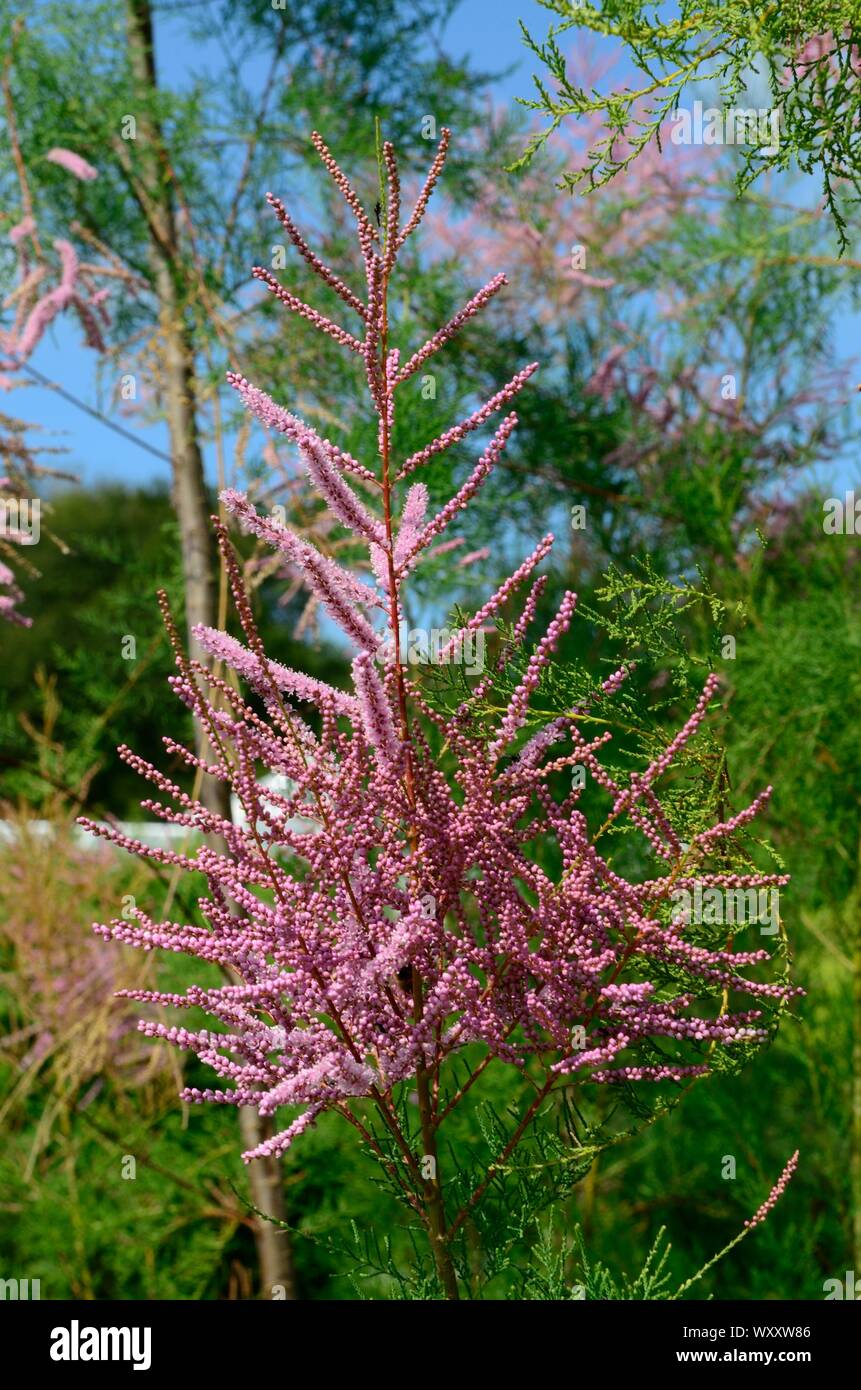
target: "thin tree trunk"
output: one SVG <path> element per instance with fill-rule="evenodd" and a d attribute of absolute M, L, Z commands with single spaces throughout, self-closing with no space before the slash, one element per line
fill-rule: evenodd
<path fill-rule="evenodd" d="M 180 531 L 188 647 L 192 656 L 208 665 L 212 662 L 193 637 L 194 625 L 217 626 L 216 588 L 208 504 L 197 420 L 195 385 L 195 354 L 193 330 L 187 318 L 174 198 L 162 130 L 151 116 L 149 97 L 157 91 L 151 0 L 126 0 L 126 25 L 129 60 L 136 87 L 147 99 L 136 114 L 136 159 L 133 164 L 124 141 L 117 140 L 117 153 L 147 222 L 154 286 L 159 308 L 159 330 L 164 349 L 164 398 L 172 464 L 172 497 Z M 255 1218 L 255 1237 L 262 1293 L 269 1298 L 278 1285 L 286 1298 L 296 1298 L 295 1277 L 289 1231 L 274 1224 L 286 1220 L 281 1160 L 261 1159 L 248 1166 L 252 1205 L 265 1216 Z M 226 820 L 230 818 L 229 789 L 222 781 L 204 776 L 200 793 L 205 806 Z M 267 1138 L 267 1125 L 252 1108 L 240 1109 L 240 1127 L 244 1149 L 256 1147 Z M 197 755 L 206 758 L 209 752 L 204 729 L 196 728 Z"/>
<path fill-rule="evenodd" d="M 144 214 L 149 232 L 149 255 L 158 307 L 160 339 L 163 345 L 164 403 L 169 432 L 172 469 L 172 497 L 180 532 L 188 646 L 192 656 L 208 664 L 209 659 L 192 634 L 197 623 L 212 626 L 216 624 L 216 589 L 212 558 L 213 551 L 203 464 L 197 425 L 193 331 L 186 316 L 185 296 L 174 200 L 162 131 L 150 114 L 147 100 L 136 115 L 135 162 L 131 160 L 125 142 L 118 140 L 117 147 L 134 192 Z M 126 0 L 129 58 L 136 87 L 147 99 L 157 91 L 150 0 Z M 229 816 L 229 796 L 224 783 L 205 777 L 203 789 L 203 802 L 221 815 Z M 204 730 L 197 729 L 198 742 L 204 738 Z"/>
<path fill-rule="evenodd" d="M 286 1220 L 282 1163 L 279 1157 L 257 1159 L 248 1166 L 249 1185 L 252 1203 L 256 1210 L 266 1214 L 267 1220 L 256 1219 L 255 1238 L 260 1273 L 261 1297 L 294 1300 L 297 1296 L 295 1271 L 290 1233 L 283 1224 Z M 270 1122 L 263 1120 L 252 1107 L 241 1107 L 239 1112 L 240 1130 L 245 1148 L 254 1147 L 270 1136 L 272 1131 Z"/>

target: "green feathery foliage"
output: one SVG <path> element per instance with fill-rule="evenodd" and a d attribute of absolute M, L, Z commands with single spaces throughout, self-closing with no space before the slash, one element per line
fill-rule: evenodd
<path fill-rule="evenodd" d="M 781 135 L 776 148 L 765 142 L 746 144 L 737 176 L 740 191 L 769 170 L 786 170 L 794 160 L 804 172 L 818 175 L 844 251 L 850 242 L 846 207 L 861 196 L 861 123 L 861 13 L 856 0 L 774 0 L 760 7 L 737 0 L 681 0 L 672 7 L 649 0 L 606 0 L 599 6 L 577 0 L 541 0 L 544 7 L 560 17 L 542 44 L 521 24 L 527 45 L 546 69 L 546 76 L 533 76 L 538 96 L 521 104 L 547 118 L 548 124 L 531 138 L 515 168 L 524 166 L 567 117 L 600 114 L 606 132 L 590 151 L 584 167 L 563 176 L 567 187 L 593 189 L 606 183 L 632 163 L 653 140 L 660 144 L 664 125 L 680 107 L 685 92 L 697 82 L 716 89 L 723 109 L 748 104 L 750 90 L 766 89 Z M 559 39 L 574 29 L 620 40 L 644 80 L 603 93 L 582 87 L 571 73 Z"/>

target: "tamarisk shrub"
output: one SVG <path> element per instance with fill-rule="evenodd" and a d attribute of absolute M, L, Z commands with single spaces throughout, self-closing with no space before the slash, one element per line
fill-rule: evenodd
<path fill-rule="evenodd" d="M 524 739 L 530 704 L 574 615 L 576 595 L 566 592 L 546 632 L 531 646 L 527 637 L 544 580 L 534 574 L 554 543 L 547 535 L 451 641 L 494 622 L 518 592 L 526 594 L 503 655 L 475 687 L 486 698 L 503 666 L 521 665 L 512 692 L 495 720 L 475 724 L 467 698 L 452 714 L 435 705 L 399 649 L 408 577 L 489 477 L 518 420 L 507 408 L 537 367 L 521 367 L 488 402 L 409 458 L 394 457 L 393 432 L 398 393 L 506 283 L 498 274 L 420 347 L 406 352 L 392 342 L 388 296 L 400 253 L 422 219 L 445 159 L 450 134 L 445 132 L 411 214 L 402 219 L 400 179 L 393 146 L 383 143 L 379 224 L 367 215 L 354 189 L 317 133 L 313 144 L 353 214 L 366 285 L 362 297 L 315 255 L 278 198 L 268 200 L 293 246 L 358 322 L 354 332 L 291 295 L 266 268 L 253 273 L 283 304 L 358 357 L 378 424 L 378 457 L 373 467 L 342 451 L 241 376 L 229 378 L 256 419 L 296 444 L 312 483 L 337 519 L 368 551 L 368 576 L 361 578 L 256 509 L 236 490 L 222 494 L 228 512 L 295 564 L 354 649 L 351 690 L 339 690 L 270 659 L 263 649 L 227 531 L 214 522 L 245 641 L 202 627 L 196 634 L 204 648 L 249 686 L 249 697 L 184 655 L 162 598 L 179 665 L 172 687 L 206 728 L 214 753 L 204 772 L 229 783 L 244 812 L 241 825 L 223 821 L 126 748 L 120 754 L 170 801 L 144 801 L 153 814 L 208 836 L 193 856 L 149 847 L 91 823 L 90 828 L 135 853 L 205 876 L 210 894 L 199 901 L 202 923 L 156 921 L 143 911 L 95 928 L 107 938 L 190 955 L 220 967 L 230 982 L 174 993 L 127 989 L 126 996 L 179 1009 L 200 1008 L 217 1021 L 218 1031 L 143 1019 L 140 1030 L 197 1054 L 224 1085 L 185 1090 L 185 1100 L 255 1106 L 263 1117 L 289 1116 L 246 1160 L 281 1153 L 326 1110 L 354 1126 L 426 1233 L 434 1262 L 424 1289 L 454 1299 L 471 1284 L 464 1229 L 540 1114 L 574 1088 L 683 1082 L 706 1072 L 716 1057 L 765 1039 L 769 1009 L 780 1008 L 791 989 L 756 977 L 769 952 L 704 943 L 671 913 L 671 891 L 693 883 L 758 888 L 786 882 L 785 876 L 708 871 L 709 856 L 762 808 L 767 791 L 743 812 L 682 842 L 660 802 L 656 785 L 704 722 L 718 682 L 711 676 L 689 718 L 661 756 L 621 786 L 598 759 L 609 734 L 582 733 L 584 706 Z M 460 1175 L 447 1189 L 439 1134 L 492 1061 L 525 1074 L 532 1096 L 471 1189 Z M 659 869 L 653 876 L 631 882 L 600 853 L 574 789 L 561 800 L 550 792 L 553 774 L 580 763 L 610 798 L 609 822 L 631 818 Z M 466 480 L 433 516 L 420 468 L 503 413 Z M 593 691 L 592 705 L 610 700 L 626 678 L 622 667 Z M 561 867 L 553 877 L 539 864 L 535 843 L 553 843 Z M 203 764 L 169 737 L 165 747 L 192 768 Z M 728 1007 L 742 993 L 750 1007 Z"/>

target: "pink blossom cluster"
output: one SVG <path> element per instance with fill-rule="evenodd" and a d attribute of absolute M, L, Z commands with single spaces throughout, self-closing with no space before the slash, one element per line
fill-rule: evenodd
<path fill-rule="evenodd" d="M 0 618 L 20 626 L 29 627 L 32 623 L 32 619 L 20 613 L 17 606 L 24 598 L 23 592 L 18 584 L 14 573 L 8 565 L 0 560 Z"/>
<path fill-rule="evenodd" d="M 454 217 L 449 209 L 436 212 L 430 220 L 435 241 L 462 264 L 465 248 L 475 264 L 495 267 L 502 256 L 517 274 L 513 289 L 519 310 L 528 309 L 529 316 L 555 335 L 575 311 L 581 317 L 594 304 L 603 305 L 610 290 L 625 290 L 627 266 L 650 248 L 657 249 L 672 230 L 679 216 L 711 189 L 717 175 L 716 148 L 677 147 L 669 140 L 673 122 L 667 119 L 661 130 L 661 145 L 649 143 L 600 196 L 575 198 L 557 181 L 550 182 L 545 161 L 523 171 L 503 201 L 491 176 L 479 190 L 467 215 Z M 578 174 L 586 168 L 606 133 L 601 112 L 585 114 L 554 132 L 559 173 Z M 576 46 L 566 56 L 566 69 L 572 82 L 586 91 L 595 91 L 617 62 L 612 58 L 600 60 Z M 622 134 L 614 135 L 612 156 L 623 161 L 633 146 Z M 648 103 L 640 102 L 633 110 L 633 124 L 648 117 Z"/>
<path fill-rule="evenodd" d="M 221 968 L 226 982 L 176 993 L 127 990 L 127 996 L 179 1010 L 203 1009 L 215 1027 L 143 1019 L 141 1030 L 192 1052 L 217 1075 L 217 1085 L 187 1088 L 186 1100 L 253 1106 L 264 1116 L 295 1106 L 300 1112 L 245 1158 L 282 1152 L 325 1109 L 360 1127 L 352 1102 L 369 1097 L 413 1165 L 393 1101 L 398 1084 L 417 1078 L 426 1141 L 447 1112 L 439 1082 L 442 1065 L 469 1046 L 539 1077 L 537 1099 L 571 1083 L 672 1082 L 705 1073 L 715 1048 L 756 1044 L 767 1035 L 761 1001 L 789 998 L 792 989 L 758 979 L 769 953 L 705 945 L 671 917 L 671 891 L 694 873 L 701 884 L 742 882 L 741 877 L 708 870 L 708 852 L 748 818 L 745 812 L 685 848 L 659 802 L 657 783 L 707 719 L 715 678 L 666 752 L 623 787 L 597 756 L 611 735 L 581 728 L 586 705 L 524 737 L 532 701 L 573 618 L 577 596 L 567 592 L 546 631 L 528 642 L 544 577 L 534 580 L 514 629 L 514 650 L 480 681 L 485 696 L 514 670 L 514 687 L 496 720 L 471 720 L 468 703 L 450 715 L 433 705 L 399 659 L 408 573 L 442 540 L 492 472 L 518 419 L 506 413 L 464 484 L 433 517 L 424 485 L 397 483 L 510 404 L 535 369 L 523 368 L 474 415 L 402 462 L 393 456 L 396 399 L 413 373 L 503 286 L 497 275 L 420 348 L 402 353 L 391 343 L 388 288 L 403 242 L 417 228 L 445 158 L 446 133 L 411 215 L 400 223 L 401 190 L 394 149 L 383 145 L 387 197 L 378 228 L 319 136 L 313 141 L 354 216 L 365 284 L 362 298 L 310 251 L 279 200 L 269 200 L 299 253 L 358 319 L 355 331 L 341 328 L 258 271 L 259 278 L 288 308 L 358 355 L 378 417 L 379 458 L 361 464 L 239 376 L 230 381 L 265 428 L 288 435 L 336 522 L 367 549 L 375 586 L 364 582 L 234 492 L 224 493 L 226 509 L 293 562 L 353 646 L 352 691 L 345 692 L 273 662 L 263 649 L 225 527 L 214 523 L 245 640 L 201 627 L 199 642 L 252 688 L 253 700 L 178 651 L 173 689 L 206 730 L 212 753 L 207 763 L 170 738 L 168 752 L 230 785 L 244 812 L 241 825 L 220 819 L 157 769 L 123 748 L 120 754 L 155 786 L 147 810 L 205 836 L 194 853 L 152 848 L 90 822 L 90 829 L 142 856 L 204 876 L 210 892 L 199 899 L 200 923 L 159 921 L 141 907 L 95 930 L 144 949 L 182 952 Z M 610 799 L 608 823 L 631 817 L 661 865 L 661 875 L 635 881 L 614 869 L 582 810 L 580 786 L 561 799 L 550 789 L 555 773 L 583 764 Z M 502 613 L 551 548 L 549 535 L 467 624 L 472 630 Z M 535 859 L 535 841 L 556 845 L 561 868 L 553 875 Z M 612 697 L 627 674 L 620 668 L 594 694 L 589 709 Z M 280 791 L 261 784 L 262 771 L 277 774 Z M 752 874 L 745 881 L 772 884 L 774 876 Z"/>
<path fill-rule="evenodd" d="M 16 371 L 31 355 L 52 321 L 67 307 L 71 307 L 80 319 L 88 345 L 104 351 L 103 329 L 109 321 L 104 303 L 108 291 L 98 285 L 99 271 L 96 266 L 81 262 L 72 244 L 61 237 L 54 244 L 59 261 L 59 280 L 53 288 L 45 289 L 50 269 L 41 247 L 36 220 L 30 211 L 10 229 L 8 235 L 18 257 L 18 286 L 5 303 L 15 310 L 12 326 L 0 332 L 0 386 L 8 387 L 9 381 L 3 374 Z M 79 154 L 57 146 L 45 158 L 81 180 L 90 181 L 97 177 L 97 171 Z"/>
<path fill-rule="evenodd" d="M 110 1075 L 137 1085 L 166 1070 L 170 1057 L 141 1042 L 133 1008 L 113 996 L 123 986 L 147 983 L 152 963 L 120 952 L 94 935 L 83 943 L 73 934 L 57 928 L 57 914 L 63 904 L 90 896 L 115 867 L 107 846 L 82 856 L 63 823 L 49 841 L 33 836 L 25 822 L 3 809 L 14 835 L 3 848 L 0 899 L 0 942 L 14 965 L 19 1026 L 3 1035 L 3 1048 L 23 1074 L 50 1064 L 82 1108 Z M 48 880 L 53 891 L 44 891 Z"/>
<path fill-rule="evenodd" d="M 861 48 L 856 44 L 851 44 L 852 30 L 847 27 L 841 40 L 837 39 L 833 32 L 827 31 L 807 38 L 793 56 L 791 64 L 785 70 L 783 79 L 786 83 L 822 76 L 829 80 L 839 76 L 841 67 L 841 47 L 848 45 L 847 63 L 855 77 L 861 76 Z"/>
<path fill-rule="evenodd" d="M 751 1228 L 763 1222 L 781 1196 L 792 1177 L 798 1164 L 799 1153 L 797 1149 L 790 1158 L 772 1190 L 767 1198 L 758 1209 L 754 1216 L 745 1222 L 745 1228 Z"/>
<path fill-rule="evenodd" d="M 81 323 L 87 344 L 98 351 L 105 351 L 104 329 L 109 322 L 105 301 L 109 291 L 99 283 L 106 267 L 81 261 L 75 247 L 65 237 L 55 240 L 56 268 L 50 261 L 41 242 L 26 177 L 22 176 L 24 214 L 7 233 L 17 261 L 17 284 L 3 301 L 3 308 L 12 312 L 9 327 L 0 327 L 0 390 L 8 391 L 53 322 L 65 311 L 72 311 Z M 33 477 L 45 470 L 34 464 L 31 451 L 23 439 L 21 423 L 4 416 L 0 420 L 7 458 L 17 460 L 8 477 L 0 478 L 0 494 L 7 494 L 18 504 L 30 491 Z M 32 620 L 17 612 L 24 595 L 10 566 L 0 562 L 0 618 L 28 627 Z M 96 179 L 98 173 L 80 154 L 55 146 L 44 158 L 82 181 Z M 0 544 L 20 543 L 23 538 L 5 529 Z"/>

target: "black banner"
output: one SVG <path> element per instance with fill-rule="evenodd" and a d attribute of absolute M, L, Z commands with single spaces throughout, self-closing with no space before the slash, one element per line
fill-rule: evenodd
<path fill-rule="evenodd" d="M 696 1370 L 703 1366 L 758 1366 L 764 1373 L 796 1365 L 815 1375 L 855 1363 L 859 1326 L 856 1300 L 737 1302 L 645 1302 L 491 1303 L 429 1308 L 397 1302 L 335 1302 L 298 1306 L 287 1302 L 58 1302 L 6 1299 L 0 1303 L 0 1325 L 24 1355 L 24 1364 L 60 1384 L 70 1376 L 93 1377 L 103 1371 L 161 1375 L 184 1368 L 186 1375 L 256 1374 L 261 1377 L 309 1366 L 308 1357 L 320 1356 L 319 1373 L 329 1376 L 340 1367 L 355 1375 L 358 1356 L 364 1375 L 372 1364 L 372 1346 L 379 1346 L 387 1370 L 395 1336 L 427 1328 L 438 1354 L 444 1350 L 446 1336 L 455 1336 L 454 1360 L 447 1372 L 445 1355 L 439 1357 L 439 1375 L 461 1375 L 472 1358 L 482 1371 L 507 1352 L 514 1332 L 518 1361 L 530 1350 L 523 1338 L 535 1329 L 542 1364 L 550 1352 L 577 1367 L 603 1365 L 609 1370 Z M 547 1336 L 577 1338 L 573 1342 L 548 1344 Z"/>

